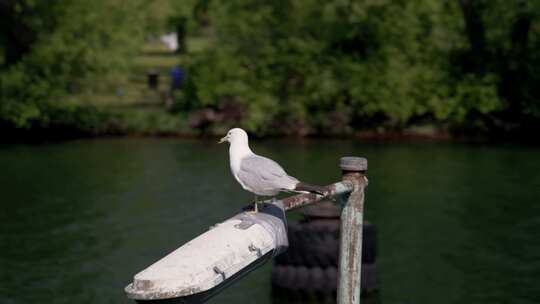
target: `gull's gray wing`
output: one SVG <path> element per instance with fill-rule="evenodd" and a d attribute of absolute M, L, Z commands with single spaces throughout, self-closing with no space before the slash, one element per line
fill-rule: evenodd
<path fill-rule="evenodd" d="M 261 195 L 275 195 L 281 190 L 293 190 L 298 180 L 288 175 L 281 166 L 274 161 L 265 157 L 254 155 L 244 158 L 241 160 L 240 169 L 238 176 L 244 185 L 251 191 Z"/>

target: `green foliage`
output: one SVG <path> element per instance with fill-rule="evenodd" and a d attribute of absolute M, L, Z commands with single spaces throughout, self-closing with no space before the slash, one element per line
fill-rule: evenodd
<path fill-rule="evenodd" d="M 214 108 L 223 127 L 237 123 L 237 115 L 242 126 L 257 133 L 342 134 L 357 129 L 377 127 L 401 128 L 421 120 L 456 126 L 527 122 L 538 123 L 540 119 L 540 70 L 540 5 L 535 1 L 473 0 L 360 1 L 282 0 L 264 2 L 253 0 L 211 1 L 135 0 L 55 1 L 9 0 L 0 12 L 0 115 L 0 120 L 18 128 L 62 126 L 83 130 L 146 130 L 161 123 L 167 130 L 178 126 L 174 116 L 108 111 L 88 103 L 72 103 L 73 96 L 88 96 L 126 80 L 134 57 L 146 33 L 173 30 L 185 20 L 188 33 L 196 33 L 205 47 L 193 45 L 181 59 L 188 69 L 188 78 L 183 91 L 177 94 L 173 110 L 184 114 L 200 108 Z"/>
<path fill-rule="evenodd" d="M 304 1 L 284 0 L 265 3 L 252 0 L 233 0 L 224 2 L 213 1 L 207 11 L 216 36 L 216 44 L 204 53 L 196 55 L 190 63 L 190 75 L 193 80 L 192 90 L 198 107 L 219 107 L 223 99 L 233 99 L 249 108 L 241 123 L 250 130 L 264 133 L 274 131 L 276 126 L 291 132 L 291 128 L 304 129 L 314 133 L 323 133 L 330 129 L 328 118 L 339 112 L 339 119 L 348 126 L 359 127 L 368 126 L 373 119 L 392 127 L 403 126 L 420 117 L 430 117 L 434 120 L 459 125 L 465 123 L 472 113 L 499 113 L 508 108 L 509 96 L 500 93 L 504 78 L 498 61 L 485 59 L 487 67 L 481 71 L 468 68 L 470 45 L 464 26 L 463 14 L 458 1 L 328 1 L 308 0 Z M 509 34 L 519 12 L 515 2 L 497 2 L 480 1 L 483 9 L 479 13 L 484 16 L 488 49 L 492 50 L 493 60 L 499 49 L 503 52 L 511 40 Z M 538 113 L 538 94 L 523 107 L 525 112 Z M 531 44 L 538 50 L 538 19 L 533 19 L 535 25 Z M 516 60 L 526 65 L 518 56 L 510 54 L 503 61 Z M 537 13 L 539 8 L 530 6 L 526 8 Z M 537 78 L 539 71 L 531 72 Z"/>
<path fill-rule="evenodd" d="M 30 51 L 19 54 L 18 61 L 5 63 L 0 70 L 0 118 L 18 127 L 29 127 L 34 123 L 48 122 L 51 108 L 65 106 L 60 101 L 64 95 L 97 90 L 124 74 L 131 58 L 138 49 L 143 35 L 143 27 L 132 26 L 143 20 L 143 14 L 139 12 L 144 8 L 143 1 L 102 0 L 88 1 L 36 2 L 28 0 L 17 1 L 13 13 L 15 19 L 25 24 L 25 31 L 34 38 L 28 41 Z M 12 41 L 14 36 L 8 33 L 1 40 L 7 47 L 21 41 Z"/>
<path fill-rule="evenodd" d="M 175 134 L 182 132 L 182 134 L 187 134 L 190 132 L 186 123 L 186 117 L 181 117 L 177 115 L 170 115 L 169 113 L 157 111 L 147 111 L 144 109 L 129 109 L 127 110 L 119 110 L 108 112 L 109 116 L 107 120 L 103 120 L 106 122 L 107 133 L 118 134 L 148 134 L 152 135 Z"/>
<path fill-rule="evenodd" d="M 28 127 L 28 122 L 33 119 L 40 117 L 41 113 L 38 102 L 42 96 L 41 92 L 46 88 L 40 87 L 41 83 L 33 83 L 31 78 L 27 75 L 22 67 L 20 65 L 11 67 L 9 73 L 0 73 L 0 117 L 4 120 L 9 122 L 18 127 Z M 29 87 L 24 87 L 25 83 Z"/>

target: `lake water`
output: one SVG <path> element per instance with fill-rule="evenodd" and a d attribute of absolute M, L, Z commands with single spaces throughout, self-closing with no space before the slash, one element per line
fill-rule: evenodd
<path fill-rule="evenodd" d="M 211 141 L 167 139 L 102 139 L 38 145 L 0 145 L 0 302 L 6 304 L 47 303 L 132 303 L 124 296 L 123 289 L 136 273 L 214 224 L 233 215 L 253 198 L 236 184 L 229 172 L 227 147 Z M 253 142 L 254 151 L 279 161 L 290 174 L 311 183 L 328 184 L 340 179 L 338 157 L 349 155 L 364 156 L 369 160 L 369 184 L 366 201 L 366 218 L 377 226 L 379 235 L 378 265 L 381 277 L 380 301 L 385 304 L 432 303 L 540 303 L 540 147 L 451 144 L 370 144 L 348 141 L 306 141 L 278 140 Z M 271 265 L 265 265 L 210 301 L 210 303 L 272 303 L 270 283 Z"/>

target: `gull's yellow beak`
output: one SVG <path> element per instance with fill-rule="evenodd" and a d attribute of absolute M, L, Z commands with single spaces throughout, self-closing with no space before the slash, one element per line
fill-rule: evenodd
<path fill-rule="evenodd" d="M 226 136 L 222 138 L 216 143 L 220 144 L 226 141 L 227 141 L 227 136 Z"/>

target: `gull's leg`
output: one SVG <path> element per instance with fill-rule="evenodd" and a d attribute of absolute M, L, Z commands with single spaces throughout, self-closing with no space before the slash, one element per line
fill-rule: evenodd
<path fill-rule="evenodd" d="M 256 194 L 254 197 L 254 209 L 251 211 L 244 211 L 249 214 L 254 214 L 258 213 L 258 198 Z"/>

